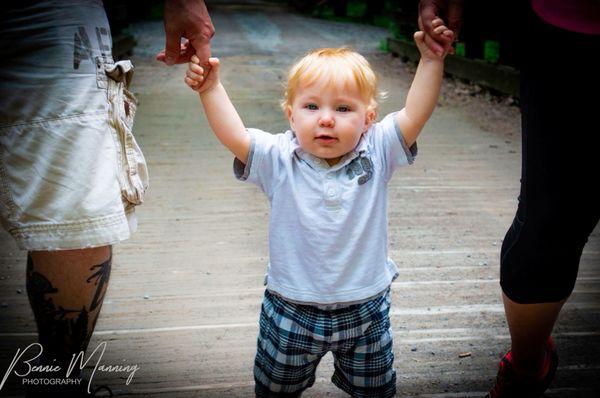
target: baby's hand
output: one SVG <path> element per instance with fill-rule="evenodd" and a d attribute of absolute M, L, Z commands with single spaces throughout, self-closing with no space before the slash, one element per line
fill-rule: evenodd
<path fill-rule="evenodd" d="M 453 40 L 449 40 L 444 46 L 444 52 L 442 56 L 439 56 L 432 51 L 425 43 L 425 36 L 426 34 L 422 31 L 417 31 L 414 35 L 414 39 L 422 58 L 433 60 L 438 59 L 436 60 L 442 59 L 443 60 L 450 50 L 452 45 Z M 442 19 L 436 17 L 432 22 L 432 25 L 435 26 L 434 32 L 439 35 L 443 35 L 452 39 L 454 38 L 454 32 L 445 26 Z"/>
<path fill-rule="evenodd" d="M 185 83 L 191 88 L 199 93 L 205 92 L 215 87 L 219 82 L 219 59 L 214 57 L 208 59 L 209 66 L 208 70 L 199 65 L 199 58 L 195 55 L 193 55 L 186 71 Z"/>

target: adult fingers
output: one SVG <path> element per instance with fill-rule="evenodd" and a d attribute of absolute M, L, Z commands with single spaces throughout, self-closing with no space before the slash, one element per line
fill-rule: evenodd
<path fill-rule="evenodd" d="M 448 13 L 448 28 L 454 32 L 454 37 L 458 39 L 463 20 L 462 16 L 463 10 L 463 0 L 451 0 L 449 4 Z"/>
<path fill-rule="evenodd" d="M 195 49 L 189 44 L 187 40 L 180 45 L 180 51 L 171 65 L 174 64 L 179 64 L 189 62 L 191 58 L 195 53 Z M 166 49 L 156 54 L 156 60 L 167 63 Z"/>
<path fill-rule="evenodd" d="M 211 55 L 211 51 L 210 40 L 205 38 L 195 38 L 191 43 L 195 50 L 194 54 L 199 58 L 201 65 L 208 65 L 208 60 Z"/>
<path fill-rule="evenodd" d="M 167 29 L 166 34 L 165 59 L 166 65 L 172 65 L 176 63 L 179 59 L 180 53 L 182 48 L 181 45 L 181 32 L 175 31 L 168 31 Z"/>
<path fill-rule="evenodd" d="M 420 30 L 422 30 L 428 35 L 433 35 L 433 31 L 434 27 L 432 22 L 437 16 L 441 15 L 439 8 L 435 2 L 431 1 L 421 1 L 419 5 L 419 17 L 418 21 Z"/>
<path fill-rule="evenodd" d="M 177 63 L 182 63 L 189 62 L 191 59 L 195 54 L 195 49 L 192 44 L 187 44 L 185 48 L 183 48 L 181 52 L 177 61 Z"/>

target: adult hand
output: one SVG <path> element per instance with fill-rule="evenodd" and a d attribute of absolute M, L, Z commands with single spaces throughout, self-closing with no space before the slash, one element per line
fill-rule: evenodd
<path fill-rule="evenodd" d="M 157 54 L 156 59 L 169 65 L 184 63 L 189 62 L 192 56 L 196 54 L 202 64 L 206 64 L 210 55 L 210 41 L 214 34 L 214 27 L 203 0 L 165 0 L 164 7 L 164 23 L 166 38 L 166 45 L 164 50 Z M 182 45 L 181 38 L 187 39 Z"/>
<path fill-rule="evenodd" d="M 419 6 L 419 17 L 418 19 L 419 29 L 425 31 L 425 44 L 435 53 L 441 57 L 446 50 L 453 54 L 452 42 L 458 37 L 462 22 L 462 14 L 463 0 L 421 0 Z M 448 27 L 454 34 L 452 37 L 436 32 L 433 23 L 437 16 L 446 23 Z"/>

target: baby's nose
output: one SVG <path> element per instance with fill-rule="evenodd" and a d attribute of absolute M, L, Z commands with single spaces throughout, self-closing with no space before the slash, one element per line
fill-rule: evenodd
<path fill-rule="evenodd" d="M 326 112 L 324 113 L 323 113 L 319 119 L 319 125 L 322 127 L 333 127 L 334 123 L 334 119 L 330 113 Z"/>

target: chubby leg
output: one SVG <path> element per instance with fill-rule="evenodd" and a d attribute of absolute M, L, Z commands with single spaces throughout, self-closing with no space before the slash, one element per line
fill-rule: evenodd
<path fill-rule="evenodd" d="M 345 330 L 349 326 L 362 325 L 367 326 L 363 333 L 336 343 L 332 350 L 335 370 L 331 381 L 339 388 L 355 398 L 386 398 L 396 396 L 396 373 L 394 368 L 393 337 L 389 312 L 391 301 L 389 290 L 385 295 L 359 305 L 354 309 L 338 318 L 336 324 L 341 326 L 346 335 L 353 336 L 352 328 Z"/>
<path fill-rule="evenodd" d="M 40 344 L 44 347 L 42 363 L 54 363 L 63 366 L 69 363 L 73 355 L 86 350 L 95 327 L 106 292 L 110 275 L 112 258 L 112 246 L 105 246 L 90 249 L 30 252 L 28 256 L 27 273 L 27 289 L 29 300 L 36 320 Z"/>
<path fill-rule="evenodd" d="M 328 321 L 323 311 L 314 310 L 309 306 L 304 306 L 289 302 L 266 290 L 261 309 L 260 325 L 254 369 L 255 387 L 255 394 L 257 398 L 299 398 L 304 390 L 312 386 L 315 381 L 315 371 L 322 357 L 326 353 L 325 340 L 320 327 Z"/>

